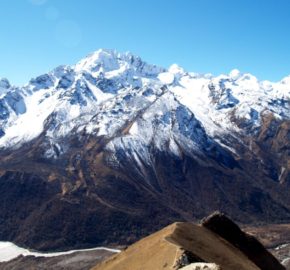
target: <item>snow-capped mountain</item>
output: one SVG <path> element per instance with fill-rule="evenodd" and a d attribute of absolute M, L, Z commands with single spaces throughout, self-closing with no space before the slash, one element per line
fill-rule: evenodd
<path fill-rule="evenodd" d="M 126 243 L 177 219 L 190 220 L 204 216 L 213 210 L 221 210 L 241 220 L 249 218 L 250 222 L 273 219 L 278 221 L 290 219 L 290 198 L 288 190 L 290 183 L 289 147 L 290 121 L 290 76 L 278 82 L 260 81 L 252 75 L 233 70 L 230 74 L 217 76 L 187 72 L 175 64 L 167 69 L 148 64 L 140 58 L 129 53 L 122 54 L 112 50 L 99 50 L 72 66 L 60 66 L 48 73 L 33 79 L 23 87 L 12 86 L 7 79 L 0 79 L 0 208 L 5 210 L 0 219 L 0 240 L 13 240 L 41 249 L 79 246 L 79 241 L 85 245 L 116 243 L 117 239 Z M 66 227 L 79 232 L 79 238 L 73 238 Z M 47 237 L 39 238 L 39 231 L 44 231 Z M 73 215 L 77 215 L 79 224 L 74 223 Z M 11 224 L 21 224 L 21 230 Z M 24 204 L 25 212 L 18 210 Z M 108 237 L 109 230 L 116 232 Z M 74 214 L 67 215 L 67 210 Z"/>
<path fill-rule="evenodd" d="M 131 136 L 147 143 L 153 139 L 160 148 L 165 141 L 170 140 L 170 149 L 174 152 L 178 151 L 173 139 L 184 139 L 181 143 L 190 144 L 195 140 L 189 137 L 195 130 L 195 125 L 200 125 L 201 132 L 196 135 L 197 145 L 204 132 L 213 138 L 225 134 L 244 133 L 245 128 L 253 131 L 261 125 L 262 116 L 271 113 L 278 119 L 289 119 L 290 78 L 288 77 L 277 83 L 266 81 L 260 81 L 251 74 L 241 74 L 238 70 L 234 70 L 229 74 L 216 77 L 186 72 L 175 64 L 168 69 L 147 64 L 138 57 L 128 53 L 123 54 L 108 50 L 99 50 L 82 60 L 74 66 L 61 66 L 50 72 L 33 79 L 23 87 L 12 87 L 7 79 L 1 79 L 0 84 L 0 147 L 18 147 L 45 132 L 52 142 L 68 134 L 74 129 L 80 131 L 84 129 L 88 133 L 112 137 L 127 121 L 135 121 L 128 132 Z M 52 118 L 51 125 L 47 127 L 46 122 Z"/>

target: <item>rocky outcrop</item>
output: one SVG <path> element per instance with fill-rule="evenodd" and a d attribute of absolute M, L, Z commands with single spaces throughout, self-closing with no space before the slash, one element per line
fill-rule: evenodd
<path fill-rule="evenodd" d="M 266 270 L 281 270 L 285 269 L 273 255 L 265 249 L 263 245 L 253 236 L 242 231 L 237 224 L 224 215 L 220 213 L 214 213 L 202 222 L 202 226 L 203 226 L 215 233 L 230 243 L 241 251 L 252 261 L 261 269 Z"/>
<path fill-rule="evenodd" d="M 219 266 L 213 263 L 193 263 L 191 264 L 186 266 L 182 268 L 179 269 L 181 270 L 222 270 Z"/>
<path fill-rule="evenodd" d="M 215 214 L 204 221 L 202 225 L 196 225 L 189 223 L 176 223 L 167 227 L 162 230 L 147 237 L 130 246 L 125 250 L 109 259 L 97 265 L 93 270 L 110 270 L 114 269 L 131 270 L 147 270 L 151 269 L 158 270 L 164 269 L 165 270 L 199 270 L 203 269 L 212 270 L 232 270 L 236 269 L 243 270 L 275 270 L 286 270 L 262 245 L 258 240 L 240 230 L 238 226 L 224 215 Z"/>

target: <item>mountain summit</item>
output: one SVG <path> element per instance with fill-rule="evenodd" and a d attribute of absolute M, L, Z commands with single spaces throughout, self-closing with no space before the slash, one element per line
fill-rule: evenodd
<path fill-rule="evenodd" d="M 139 57 L 129 53 L 122 54 L 112 50 L 99 50 L 85 58 L 74 66 L 61 66 L 48 73 L 33 79 L 26 85 L 19 88 L 11 86 L 7 79 L 0 79 L 0 111 L 1 131 L 0 148 L 17 147 L 39 136 L 41 132 L 45 131 L 45 124 L 48 118 L 53 114 L 57 124 L 62 126 L 62 132 L 54 132 L 54 137 L 64 136 L 80 124 L 87 127 L 87 132 L 96 132 L 97 126 L 91 127 L 89 123 L 91 118 L 106 105 L 110 107 L 104 120 L 100 121 L 98 135 L 111 135 L 116 130 L 108 127 L 108 123 L 118 116 L 120 120 L 131 120 L 130 116 L 126 116 L 126 107 L 132 105 L 137 107 L 132 109 L 131 117 L 145 108 L 141 105 L 152 107 L 156 103 L 166 103 L 158 106 L 170 106 L 182 108 L 201 122 L 207 133 L 211 136 L 238 133 L 243 133 L 244 126 L 253 131 L 261 125 L 263 115 L 272 114 L 278 119 L 289 119 L 290 115 L 289 111 L 290 83 L 286 78 L 276 84 L 266 81 L 259 82 L 253 75 L 243 74 L 234 69 L 229 75 L 221 75 L 217 77 L 186 72 L 176 65 L 172 65 L 168 70 L 154 65 L 149 65 Z M 118 98 L 122 101 L 117 107 L 114 103 Z M 83 115 L 87 116 L 79 123 L 78 119 Z M 166 114 L 163 109 L 160 113 Z M 33 123 L 33 128 L 28 127 Z"/>
<path fill-rule="evenodd" d="M 121 54 L 111 50 L 99 50 L 72 66 L 60 66 L 48 73 L 32 79 L 24 87 L 14 87 L 5 79 L 0 79 L 0 208 L 0 238 L 44 250 L 48 249 L 89 246 L 100 244 L 127 244 L 176 220 L 191 221 L 206 215 L 216 209 L 221 210 L 245 223 L 276 221 L 288 222 L 290 218 L 289 174 L 290 81 L 286 78 L 279 82 L 260 81 L 252 75 L 233 70 L 230 74 L 217 77 L 187 72 L 175 64 L 167 69 L 148 64 L 139 57 L 128 53 Z"/>

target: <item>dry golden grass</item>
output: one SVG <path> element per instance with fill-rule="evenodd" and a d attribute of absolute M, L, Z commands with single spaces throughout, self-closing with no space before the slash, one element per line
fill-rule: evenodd
<path fill-rule="evenodd" d="M 148 270 L 146 269 L 155 270 L 160 270 L 158 269 L 166 270 L 173 269 L 174 264 L 177 257 L 181 256 L 181 251 L 179 247 L 175 245 L 168 242 L 165 237 L 172 234 L 175 229 L 176 224 L 167 227 L 162 230 L 147 237 L 143 239 L 132 245 L 125 250 L 118 254 L 112 257 L 108 260 L 101 263 L 94 268 L 94 270 L 115 270 L 119 269 L 126 270 Z"/>

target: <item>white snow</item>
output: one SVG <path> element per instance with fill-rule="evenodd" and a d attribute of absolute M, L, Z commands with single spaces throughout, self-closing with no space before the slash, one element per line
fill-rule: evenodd
<path fill-rule="evenodd" d="M 162 72 L 164 73 L 160 73 L 158 76 L 158 79 L 164 84 L 168 84 L 168 85 L 173 83 L 174 79 L 175 78 L 173 73 L 167 72 Z"/>
<path fill-rule="evenodd" d="M 27 249 L 22 248 L 10 242 L 0 242 L 0 262 L 6 262 L 11 260 L 21 255 L 25 256 L 46 257 L 52 257 L 71 254 L 77 252 L 81 252 L 99 250 L 104 250 L 109 251 L 113 253 L 117 253 L 121 251 L 120 250 L 103 247 L 92 248 L 90 249 L 72 250 L 64 252 L 57 252 L 45 253 L 33 251 L 31 251 Z"/>
<path fill-rule="evenodd" d="M 129 131 L 131 135 L 138 135 L 138 127 L 137 122 L 134 122 Z"/>
<path fill-rule="evenodd" d="M 10 123 L 5 130 L 6 135 L 0 139 L 0 145 L 6 145 L 11 147 L 17 143 L 22 139 L 26 141 L 31 140 L 37 136 L 43 131 L 43 127 L 45 119 L 54 111 L 56 99 L 52 100 L 54 98 L 44 100 L 40 107 L 39 102 L 42 98 L 44 90 L 41 90 L 31 95 L 26 98 L 26 107 L 27 109 L 26 113 L 20 115 Z"/>
<path fill-rule="evenodd" d="M 229 75 L 232 79 L 237 80 L 241 75 L 240 71 L 237 69 L 233 69 L 229 74 Z"/>
<path fill-rule="evenodd" d="M 180 79 L 180 86 L 173 87 L 171 91 L 174 93 L 179 101 L 180 102 L 192 111 L 197 119 L 202 122 L 207 131 L 210 135 L 214 136 L 216 132 L 225 132 L 227 126 L 221 120 L 225 115 L 216 111 L 210 103 L 209 97 L 209 90 L 207 86 L 209 82 L 209 79 L 201 78 L 191 79 L 191 76 L 185 76 Z"/>
<path fill-rule="evenodd" d="M 181 157 L 181 155 L 180 150 L 178 146 L 174 140 L 173 138 L 170 138 L 169 144 L 169 148 L 172 153 L 179 157 Z"/>
<path fill-rule="evenodd" d="M 102 49 L 88 56 L 72 67 L 62 66 L 57 68 L 48 74 L 54 84 L 48 90 L 45 82 L 42 89 L 34 90 L 34 85 L 28 84 L 18 90 L 23 100 L 14 100 L 9 97 L 14 103 L 9 105 L 7 99 L 13 88 L 6 79 L 1 80 L 1 86 L 4 90 L 0 90 L 0 147 L 16 147 L 35 138 L 43 132 L 45 123 L 50 115 L 54 112 L 54 121 L 46 134 L 54 145 L 57 138 L 65 136 L 75 128 L 80 132 L 84 129 L 89 133 L 107 136 L 112 136 L 128 122 L 132 123 L 129 133 L 136 139 L 148 143 L 154 140 L 156 147 L 165 147 L 166 142 L 170 142 L 168 146 L 173 153 L 178 154 L 178 149 L 172 139 L 181 141 L 185 146 L 185 136 L 174 127 L 174 116 L 170 115 L 180 104 L 193 113 L 195 118 L 201 122 L 208 135 L 214 138 L 228 134 L 238 134 L 243 132 L 231 118 L 241 119 L 253 127 L 258 127 L 261 122 L 261 113 L 271 113 L 278 118 L 290 118 L 289 100 L 290 96 L 290 75 L 279 82 L 260 81 L 254 76 L 234 69 L 227 75 L 222 75 L 215 77 L 209 74 L 188 73 L 175 64 L 166 69 L 145 63 L 140 58 L 129 53 L 122 54 L 115 51 Z M 58 84 L 65 74 L 73 83 L 65 83 L 69 88 L 58 88 Z M 1 118 L 1 101 L 4 107 L 3 113 L 5 117 Z M 53 154 L 48 148 L 46 153 Z M 100 80 L 103 85 L 97 85 Z M 8 112 L 9 118 L 5 118 Z"/>
<path fill-rule="evenodd" d="M 176 74 L 181 74 L 185 73 L 184 69 L 176 64 L 172 64 L 169 68 L 169 70 L 168 68 L 169 73 Z"/>

